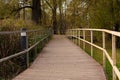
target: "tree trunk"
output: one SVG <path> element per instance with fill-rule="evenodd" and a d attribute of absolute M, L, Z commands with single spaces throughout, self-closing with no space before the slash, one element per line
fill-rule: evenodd
<path fill-rule="evenodd" d="M 53 22 L 53 26 L 54 34 L 58 34 L 57 25 L 57 17 L 56 19 L 57 15 L 56 13 L 57 7 L 57 5 L 56 0 L 53 0 L 53 11 L 52 9 L 53 16 L 52 14 Z"/>
<path fill-rule="evenodd" d="M 59 25 L 60 29 L 59 27 L 60 33 L 61 34 L 63 34 L 63 30 L 62 27 L 63 27 L 62 20 L 63 19 L 62 16 L 63 18 L 62 13 L 62 2 L 63 1 L 59 0 L 59 10 L 60 14 L 59 18 L 60 16 L 59 21 Z"/>
<path fill-rule="evenodd" d="M 32 19 L 36 24 L 41 23 L 42 12 L 41 7 L 41 0 L 32 0 L 32 8 L 33 6 L 32 13 Z"/>

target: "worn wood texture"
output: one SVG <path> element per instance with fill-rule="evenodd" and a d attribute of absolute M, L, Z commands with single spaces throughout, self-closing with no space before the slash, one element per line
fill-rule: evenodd
<path fill-rule="evenodd" d="M 101 66 L 93 59 L 81 49 L 66 38 L 64 37 L 66 36 L 55 35 L 52 40 L 48 43 L 37 58 L 34 62 L 31 67 L 26 70 L 15 78 L 12 80 L 106 80 L 106 78 L 103 70 Z"/>

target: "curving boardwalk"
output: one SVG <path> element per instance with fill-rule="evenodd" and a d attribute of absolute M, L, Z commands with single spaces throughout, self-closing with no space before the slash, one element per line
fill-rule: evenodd
<path fill-rule="evenodd" d="M 34 62 L 30 68 L 29 68 L 25 71 L 19 75 L 14 79 L 12 80 L 106 80 L 106 78 L 102 68 L 98 63 L 82 50 L 78 47 L 75 45 L 64 36 L 63 36 L 58 35 L 54 36 L 52 40 L 48 43 L 41 53 Z"/>

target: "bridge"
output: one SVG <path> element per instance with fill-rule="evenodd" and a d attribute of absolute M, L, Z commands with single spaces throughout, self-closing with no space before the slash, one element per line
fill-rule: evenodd
<path fill-rule="evenodd" d="M 14 79 L 15 80 L 48 80 L 106 80 L 102 67 L 93 59 L 82 50 L 74 44 L 68 40 L 65 36 L 57 36 L 55 35 L 51 41 L 47 44 L 41 53 L 37 58 L 31 67 L 29 68 Z"/>
<path fill-rule="evenodd" d="M 29 66 L 29 60 L 28 62 L 27 60 L 28 68 L 17 76 L 12 79 L 15 80 L 107 80 L 105 71 L 106 63 L 106 59 L 108 60 L 112 67 L 112 72 L 113 70 L 112 76 L 112 80 L 116 80 L 118 79 L 120 80 L 120 72 L 117 66 L 116 65 L 117 60 L 116 59 L 116 47 L 115 39 L 116 41 L 116 36 L 120 36 L 120 33 L 103 29 L 69 29 L 67 32 L 66 36 L 64 35 L 54 35 L 47 45 L 46 44 L 42 51 L 40 53 L 30 67 Z M 94 53 L 93 52 L 93 47 L 95 47 L 103 51 L 103 67 L 95 60 L 93 58 Z M 112 36 L 112 59 L 105 48 L 105 35 L 107 34 L 111 34 Z M 103 43 L 102 41 L 103 46 L 101 47 L 93 43 L 93 32 L 95 31 L 102 32 L 102 37 Z M 39 42 L 36 43 L 36 44 L 22 52 L 17 55 L 12 55 L 12 56 L 0 59 L 0 62 L 7 61 L 7 60 L 23 54 L 25 54 L 31 50 L 33 48 L 39 44 Z M 86 44 L 85 43 L 89 44 L 91 46 L 90 48 L 91 52 L 91 56 L 86 53 L 83 49 L 84 49 L 86 48 Z M 89 31 L 90 41 L 87 41 L 86 39 L 86 35 L 85 35 L 87 31 Z M 79 45 L 82 44 L 83 48 L 82 50 L 78 45 Z M 41 40 L 46 40 L 47 36 Z M 75 42 L 76 44 L 72 43 Z M 70 41 L 71 40 L 73 41 Z"/>

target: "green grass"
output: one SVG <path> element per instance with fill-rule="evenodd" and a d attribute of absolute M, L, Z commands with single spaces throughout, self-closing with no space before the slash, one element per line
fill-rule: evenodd
<path fill-rule="evenodd" d="M 102 65 L 103 65 L 103 51 L 100 50 L 94 47 L 93 48 L 93 58 Z M 108 60 L 106 58 L 106 66 L 104 70 L 105 71 L 107 80 L 112 80 L 112 67 Z M 117 64 L 116 64 L 119 70 L 120 70 L 120 49 L 116 49 L 117 57 L 116 56 L 117 60 Z M 111 56 L 112 52 L 111 45 L 111 41 L 106 41 L 106 48 L 110 56 Z M 85 45 L 88 45 L 85 47 L 85 51 L 90 55 L 91 55 L 91 46 L 90 45 L 86 43 Z M 83 50 L 83 43 L 82 40 L 80 45 L 77 46 L 80 46 Z M 75 38 L 74 43 L 77 44 L 77 39 L 76 40 Z M 101 43 L 94 43 L 96 44 L 101 46 Z"/>

